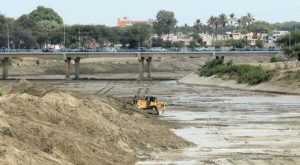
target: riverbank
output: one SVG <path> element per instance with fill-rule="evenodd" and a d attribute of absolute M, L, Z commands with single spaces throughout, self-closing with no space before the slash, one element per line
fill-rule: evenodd
<path fill-rule="evenodd" d="M 213 86 L 230 88 L 235 89 L 246 90 L 253 91 L 270 92 L 274 93 L 291 94 L 300 95 L 300 84 L 293 84 L 291 85 L 280 82 L 274 82 L 274 81 L 263 83 L 256 85 L 240 84 L 235 80 L 231 80 L 215 77 L 217 76 L 205 77 L 201 77 L 196 73 L 194 72 L 177 81 L 180 83 L 198 85 Z"/>
<path fill-rule="evenodd" d="M 136 161 L 146 158 L 152 152 L 165 151 L 171 149 L 178 149 L 191 146 L 190 143 L 176 136 L 163 122 L 158 120 L 157 117 L 149 116 L 131 111 L 131 105 L 121 100 L 99 95 L 92 95 L 76 92 L 61 90 L 53 86 L 45 84 L 34 84 L 25 81 L 14 86 L 7 90 L 7 94 L 0 98 L 0 164 L 22 164 L 26 165 L 51 164 L 135 164 Z"/>

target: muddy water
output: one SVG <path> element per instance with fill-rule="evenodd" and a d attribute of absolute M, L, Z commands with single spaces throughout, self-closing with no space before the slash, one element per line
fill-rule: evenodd
<path fill-rule="evenodd" d="M 138 93 L 141 95 L 155 95 L 169 104 L 166 112 L 161 119 L 174 123 L 174 133 L 181 137 L 194 143 L 195 147 L 182 150 L 175 150 L 163 153 L 152 153 L 153 157 L 139 162 L 136 164 L 216 164 L 225 165 L 229 164 L 240 165 L 254 165 L 258 164 L 275 165 L 287 165 L 291 164 L 300 165 L 300 96 L 296 96 L 262 93 L 244 91 L 222 88 L 194 86 L 190 85 L 178 84 L 174 81 L 154 82 L 146 82 L 138 83 L 134 81 L 71 81 L 67 82 L 50 82 L 61 88 L 82 91 L 100 95 L 110 95 L 116 97 L 131 97 Z"/>

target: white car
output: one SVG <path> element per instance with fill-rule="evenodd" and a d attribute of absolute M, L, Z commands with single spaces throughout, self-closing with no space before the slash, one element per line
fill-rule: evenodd
<path fill-rule="evenodd" d="M 154 48 L 150 48 L 149 51 L 152 52 L 166 52 L 168 51 L 164 48 L 160 47 L 152 47 Z"/>
<path fill-rule="evenodd" d="M 116 52 L 118 51 L 114 48 L 110 47 L 107 47 L 103 48 L 103 51 L 106 52 Z"/>
<path fill-rule="evenodd" d="M 201 51 L 209 51 L 211 49 L 203 47 L 197 47 L 199 48 L 195 48 L 192 50 L 198 52 Z"/>

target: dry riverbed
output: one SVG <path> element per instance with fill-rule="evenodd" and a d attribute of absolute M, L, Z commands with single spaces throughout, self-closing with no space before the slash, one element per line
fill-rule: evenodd
<path fill-rule="evenodd" d="M 168 102 L 168 111 L 159 119 L 166 120 L 172 131 L 179 136 L 195 144 L 195 147 L 189 147 L 185 149 L 177 149 L 160 152 L 149 152 L 151 157 L 138 162 L 137 164 L 197 164 L 215 164 L 222 165 L 226 164 L 241 165 L 245 164 L 272 165 L 298 165 L 300 161 L 300 96 L 295 96 L 255 92 L 237 90 L 233 89 L 214 87 L 208 87 L 182 84 L 178 84 L 174 81 L 145 82 L 127 81 L 118 82 L 116 81 L 78 81 L 74 82 L 52 82 L 52 84 L 60 88 L 87 92 L 92 94 L 101 95 L 108 95 L 113 97 L 122 98 L 131 97 L 138 92 L 142 94 L 148 94 L 158 96 L 160 100 Z"/>

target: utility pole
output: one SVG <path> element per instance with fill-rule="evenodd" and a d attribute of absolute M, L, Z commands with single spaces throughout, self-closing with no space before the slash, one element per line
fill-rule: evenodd
<path fill-rule="evenodd" d="M 10 39 L 9 30 L 8 23 L 7 25 L 7 48 L 10 49 Z"/>
<path fill-rule="evenodd" d="M 290 33 L 289 36 L 289 49 L 291 49 L 291 27 L 289 33 Z"/>
<path fill-rule="evenodd" d="M 140 47 L 140 24 L 138 24 L 138 47 Z"/>
<path fill-rule="evenodd" d="M 65 23 L 64 25 L 64 48 L 66 48 L 66 36 L 65 27 Z"/>
<path fill-rule="evenodd" d="M 294 25 L 294 32 L 296 36 L 296 25 Z M 297 44 L 296 38 L 294 43 L 295 45 L 294 46 L 298 45 Z"/>
<path fill-rule="evenodd" d="M 78 31 L 79 35 L 78 39 L 79 41 L 79 49 L 81 46 L 81 39 L 80 34 L 81 36 L 80 31 L 80 26 L 79 29 L 79 33 Z"/>

